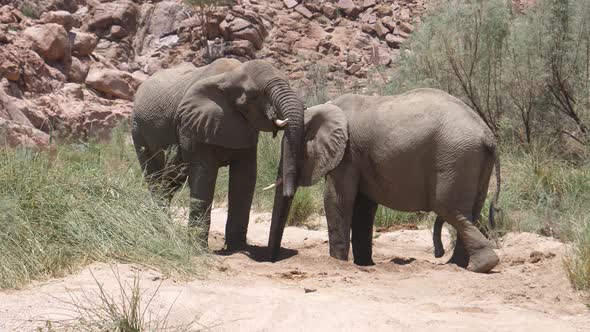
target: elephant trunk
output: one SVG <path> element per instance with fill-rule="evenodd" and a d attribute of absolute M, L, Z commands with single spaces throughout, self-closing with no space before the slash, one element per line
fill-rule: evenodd
<path fill-rule="evenodd" d="M 269 258 L 271 262 L 275 262 L 278 258 L 280 251 L 281 243 L 283 234 L 287 221 L 291 205 L 293 200 L 293 196 L 283 196 L 283 184 L 277 181 L 278 184 L 275 189 L 274 203 L 273 205 L 270 234 L 268 244 L 269 253 L 270 257 Z M 282 175 L 282 163 L 280 163 L 277 179 L 280 179 Z M 282 147 L 285 148 L 285 141 L 283 141 Z"/>
<path fill-rule="evenodd" d="M 303 104 L 290 88 L 287 82 L 282 79 L 275 79 L 267 85 L 266 92 L 271 102 L 277 111 L 277 116 L 283 120 L 288 119 L 287 125 L 284 130 L 284 135 L 282 149 L 282 159 L 281 163 L 282 169 L 282 184 L 283 196 L 288 197 L 293 197 L 296 191 L 297 175 L 297 164 L 301 157 L 303 134 L 304 127 L 303 112 L 304 108 Z"/>
<path fill-rule="evenodd" d="M 271 261 L 275 261 L 278 257 L 282 237 L 293 198 L 296 192 L 298 180 L 297 164 L 303 161 L 302 152 L 304 124 L 304 105 L 291 88 L 286 80 L 278 70 L 261 60 L 255 60 L 248 62 L 246 69 L 248 74 L 266 95 L 270 102 L 274 107 L 280 120 L 288 120 L 285 127 L 281 151 L 281 157 L 277 179 L 280 184 L 276 186 L 269 242 L 270 255 Z"/>

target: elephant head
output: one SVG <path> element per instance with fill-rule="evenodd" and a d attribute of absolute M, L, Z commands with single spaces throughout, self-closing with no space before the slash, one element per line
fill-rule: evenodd
<path fill-rule="evenodd" d="M 254 60 L 243 63 L 227 59 L 221 59 L 211 64 L 211 70 L 219 74 L 196 81 L 185 94 L 180 104 L 180 109 L 190 110 L 189 115 L 181 123 L 181 131 L 187 132 L 185 137 L 190 137 L 196 141 L 236 148 L 250 147 L 256 144 L 257 131 L 276 131 L 284 128 L 284 142 L 281 154 L 282 180 L 283 185 L 282 196 L 291 197 L 295 194 L 297 177 L 297 161 L 302 159 L 300 155 L 304 126 L 303 117 L 304 105 L 296 95 L 281 72 L 263 60 Z"/>
<path fill-rule="evenodd" d="M 303 186 L 312 186 L 338 165 L 342 160 L 348 141 L 348 125 L 345 114 L 339 107 L 329 104 L 313 106 L 304 112 L 304 131 L 302 160 L 298 161 L 299 168 L 298 185 Z M 281 242 L 291 204 L 292 198 L 281 197 L 281 183 L 277 182 L 268 247 L 270 252 L 270 260 L 274 262 L 278 257 Z M 279 166 L 279 175 L 281 170 Z"/>

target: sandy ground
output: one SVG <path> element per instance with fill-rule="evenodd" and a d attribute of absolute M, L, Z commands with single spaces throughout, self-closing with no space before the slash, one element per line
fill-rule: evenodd
<path fill-rule="evenodd" d="M 185 282 L 163 277 L 156 271 L 124 264 L 117 267 L 123 281 L 132 282 L 134 274 L 140 269 L 141 286 L 149 296 L 160 284 L 159 290 L 149 308 L 152 317 L 164 317 L 172 305 L 168 319 L 169 325 L 189 324 L 190 330 L 233 331 L 426 331 L 587 331 L 590 324 L 590 311 L 585 304 L 590 302 L 585 296 L 572 290 L 563 269 L 562 259 L 565 248 L 561 242 L 527 233 L 509 234 L 502 239 L 501 264 L 490 274 L 475 274 L 444 263 L 450 253 L 442 259 L 433 258 L 430 231 L 425 229 L 376 233 L 374 243 L 375 266 L 364 268 L 329 258 L 326 229 L 312 230 L 291 227 L 286 229 L 283 244 L 283 260 L 274 264 L 264 261 L 270 214 L 253 214 L 248 237 L 249 243 L 254 245 L 245 252 L 215 256 L 213 267 L 205 278 Z M 107 291 L 117 295 L 118 287 L 110 266 L 105 264 L 95 264 L 75 275 L 31 285 L 23 290 L 0 291 L 0 331 L 31 330 L 44 325 L 46 320 L 61 320 L 75 315 L 68 302 L 84 293 L 92 295 L 96 287 L 90 269 Z M 217 208 L 214 212 L 210 243 L 213 250 L 222 248 L 225 210 Z M 447 246 L 450 238 L 444 233 Z"/>

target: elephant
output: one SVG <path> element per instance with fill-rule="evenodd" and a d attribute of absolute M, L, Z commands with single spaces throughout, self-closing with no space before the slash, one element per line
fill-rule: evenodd
<path fill-rule="evenodd" d="M 330 256 L 347 261 L 351 241 L 354 261 L 356 265 L 372 265 L 372 242 L 374 218 L 378 204 L 403 212 L 433 211 L 441 223 L 445 221 L 454 226 L 458 234 L 454 252 L 449 261 L 471 271 L 485 273 L 493 269 L 499 261 L 492 244 L 474 224 L 483 208 L 493 168 L 496 168 L 497 186 L 492 206 L 497 206 L 500 188 L 500 171 L 495 138 L 490 129 L 476 113 L 460 100 L 442 91 L 434 89 L 417 89 L 402 94 L 390 96 L 369 96 L 346 94 L 328 103 L 311 107 L 305 111 L 304 124 L 303 161 L 300 165 L 298 186 L 311 186 L 325 176 L 324 207 L 327 217 Z M 270 260 L 277 258 L 290 206 L 275 201 L 269 239 Z M 276 184 L 275 198 L 280 192 L 280 183 Z"/>
<path fill-rule="evenodd" d="M 190 192 L 189 226 L 206 247 L 210 223 L 212 201 L 219 167 L 229 166 L 228 214 L 225 232 L 225 245 L 228 250 L 239 249 L 245 247 L 250 210 L 256 181 L 257 149 L 259 131 L 275 132 L 284 130 L 281 158 L 283 194 L 287 199 L 292 199 L 296 189 L 297 162 L 302 142 L 304 105 L 296 95 L 281 72 L 263 60 L 253 60 L 242 63 L 234 59 L 222 58 L 200 68 L 187 63 L 157 72 L 142 83 L 135 95 L 132 119 L 132 137 L 138 158 L 151 192 L 168 206 L 174 194 L 188 180 Z"/>

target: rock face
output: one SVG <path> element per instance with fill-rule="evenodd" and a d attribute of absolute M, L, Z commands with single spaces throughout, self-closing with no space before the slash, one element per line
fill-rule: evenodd
<path fill-rule="evenodd" d="M 55 23 L 63 26 L 66 31 L 70 31 L 74 26 L 79 27 L 80 22 L 76 20 L 72 14 L 66 11 L 52 11 L 50 12 L 46 12 L 42 14 L 40 20 L 44 23 Z"/>
<path fill-rule="evenodd" d="M 50 23 L 41 25 L 29 27 L 23 33 L 32 41 L 35 51 L 45 60 L 51 62 L 61 62 L 68 61 L 71 53 L 69 38 L 67 33 L 63 26 L 55 23 Z"/>
<path fill-rule="evenodd" d="M 140 83 L 156 71 L 185 61 L 200 66 L 220 57 L 229 57 L 244 61 L 251 59 L 264 59 L 283 71 L 295 89 L 306 91 L 311 79 L 324 81 L 329 91 L 342 91 L 354 86 L 361 87 L 373 77 L 370 68 L 377 65 L 383 68 L 393 64 L 400 48 L 419 22 L 417 18 L 426 7 L 424 0 L 240 0 L 230 7 L 216 9 L 201 23 L 198 10 L 189 6 L 182 0 L 34 0 L 0 0 L 0 139 L 0 145 L 24 145 L 39 149 L 48 144 L 48 133 L 58 140 L 62 137 L 85 139 L 92 137 L 107 138 L 112 128 L 130 118 L 133 96 Z M 379 81 L 388 75 L 380 72 Z M 35 4 L 33 10 L 25 5 Z M 27 8 L 27 16 L 20 11 Z"/>
<path fill-rule="evenodd" d="M 129 73 L 114 69 L 110 69 L 99 67 L 92 67 L 87 76 L 85 82 L 88 86 L 107 95 L 127 100 L 133 100 L 133 96 L 140 83 L 138 80 Z"/>
<path fill-rule="evenodd" d="M 96 35 L 78 30 L 73 30 L 69 35 L 71 41 L 73 38 L 73 44 L 72 51 L 74 55 L 85 56 L 89 55 L 93 52 L 96 47 L 98 43 L 98 39 Z"/>

